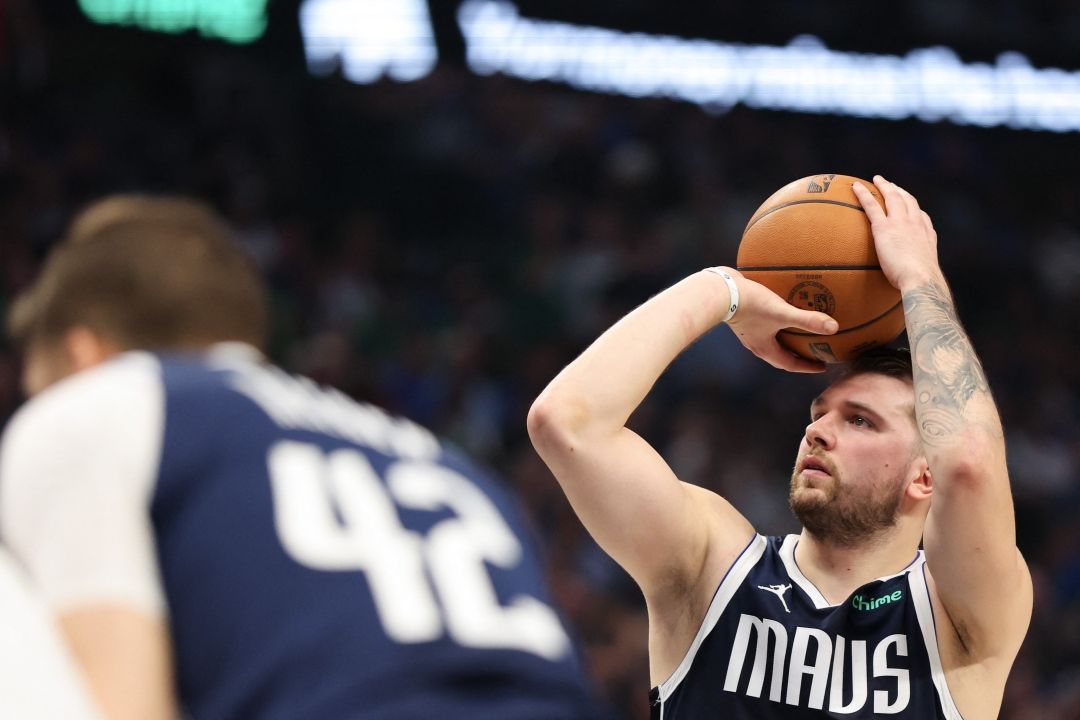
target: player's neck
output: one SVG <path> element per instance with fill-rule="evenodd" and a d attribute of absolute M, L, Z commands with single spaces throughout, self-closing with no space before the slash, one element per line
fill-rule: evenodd
<path fill-rule="evenodd" d="M 913 561 L 918 549 L 918 541 L 908 541 L 904 533 L 890 534 L 887 538 L 880 537 L 855 546 L 843 546 L 827 543 L 804 530 L 795 551 L 795 559 L 801 571 L 824 595 L 830 603 L 841 603 L 860 586 L 875 579 L 899 573 Z"/>

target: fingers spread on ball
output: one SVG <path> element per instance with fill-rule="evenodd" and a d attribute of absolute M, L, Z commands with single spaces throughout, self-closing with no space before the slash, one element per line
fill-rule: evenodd
<path fill-rule="evenodd" d="M 885 200 L 887 216 L 907 215 L 907 204 L 899 188 L 893 183 L 886 180 L 882 175 L 875 175 L 873 180 Z"/>
<path fill-rule="evenodd" d="M 868 218 L 872 224 L 886 217 L 885 213 L 881 206 L 870 191 L 861 182 L 855 182 L 852 186 L 853 191 L 863 208 Z"/>

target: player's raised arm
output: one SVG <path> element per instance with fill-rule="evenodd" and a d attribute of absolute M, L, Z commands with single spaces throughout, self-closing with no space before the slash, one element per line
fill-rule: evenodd
<path fill-rule="evenodd" d="M 929 217 L 910 194 L 879 176 L 874 181 L 886 199 L 887 215 L 860 185 L 855 188 L 873 228 L 877 252 L 884 272 L 902 294 L 913 363 L 916 421 L 934 484 L 934 496 L 925 527 L 924 544 L 928 565 L 939 596 L 963 644 L 976 660 L 1001 657 L 1010 663 L 1023 638 L 1030 617 L 1032 598 L 1031 578 L 1016 546 L 1014 511 L 1006 464 L 1003 430 L 982 366 L 959 320 L 953 300 L 937 260 L 936 235 Z"/>
<path fill-rule="evenodd" d="M 702 334 L 726 319 L 745 346 L 773 365 L 794 371 L 814 372 L 822 366 L 797 358 L 780 347 L 774 336 L 780 328 L 795 326 L 816 332 L 835 331 L 835 323 L 825 315 L 796 309 L 762 286 L 727 268 L 697 272 L 654 297 L 612 326 L 552 381 L 532 406 L 527 423 L 533 443 L 562 486 L 579 517 L 599 544 L 634 577 L 650 600 L 671 591 L 684 592 L 697 584 L 708 567 L 729 565 L 753 535 L 751 525 L 736 509 L 714 494 L 680 482 L 657 452 L 625 424 L 666 367 Z M 733 317 L 727 318 L 733 305 L 739 305 Z"/>

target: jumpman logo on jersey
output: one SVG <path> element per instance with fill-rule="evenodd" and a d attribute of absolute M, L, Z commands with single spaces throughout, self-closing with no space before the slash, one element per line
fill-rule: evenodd
<path fill-rule="evenodd" d="M 783 605 L 786 612 L 790 614 L 790 610 L 788 607 L 784 598 L 786 591 L 790 590 L 792 586 L 790 584 L 786 585 L 780 585 L 758 586 L 758 588 L 777 595 Z"/>

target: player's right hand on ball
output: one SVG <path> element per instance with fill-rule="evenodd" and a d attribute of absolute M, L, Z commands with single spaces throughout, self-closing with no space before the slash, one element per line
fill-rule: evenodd
<path fill-rule="evenodd" d="M 788 303 L 778 295 L 759 283 L 744 277 L 734 269 L 724 268 L 734 279 L 739 290 L 739 307 L 735 314 L 727 323 L 741 343 L 757 356 L 777 368 L 793 372 L 813 373 L 822 372 L 827 368 L 823 363 L 800 358 L 782 346 L 777 339 L 777 333 L 787 327 L 829 336 L 837 331 L 838 323 L 825 313 L 800 309 Z"/>

